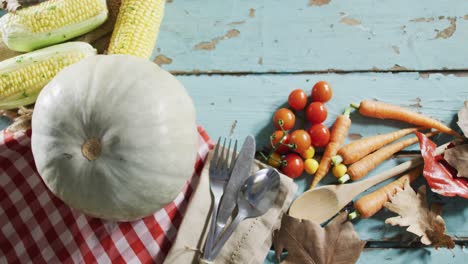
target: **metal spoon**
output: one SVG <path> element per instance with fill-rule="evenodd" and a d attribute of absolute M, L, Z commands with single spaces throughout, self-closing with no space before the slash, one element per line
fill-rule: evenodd
<path fill-rule="evenodd" d="M 230 225 L 229 225 L 216 244 L 211 253 L 206 260 L 211 261 L 218 255 L 221 249 L 241 221 L 248 218 L 254 218 L 263 215 L 271 208 L 278 196 L 280 187 L 280 178 L 279 173 L 274 169 L 268 168 L 257 171 L 254 175 L 249 176 L 246 180 L 238 193 L 237 202 L 238 213 Z"/>

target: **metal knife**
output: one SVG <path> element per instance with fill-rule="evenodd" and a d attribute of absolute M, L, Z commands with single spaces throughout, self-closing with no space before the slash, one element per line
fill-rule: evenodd
<path fill-rule="evenodd" d="M 245 180 L 249 177 L 254 159 L 255 152 L 256 148 L 254 136 L 248 135 L 245 140 L 235 163 L 231 176 L 225 188 L 218 210 L 218 215 L 216 220 L 215 239 L 214 241 L 216 241 L 219 234 L 226 224 L 229 218 L 232 214 L 236 204 L 238 193 L 241 187 Z"/>

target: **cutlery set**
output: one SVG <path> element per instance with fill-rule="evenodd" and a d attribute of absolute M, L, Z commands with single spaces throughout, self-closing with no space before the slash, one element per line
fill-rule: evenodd
<path fill-rule="evenodd" d="M 279 193 L 280 181 L 279 173 L 275 169 L 269 168 L 260 170 L 249 176 L 254 161 L 255 147 L 255 139 L 251 136 L 247 136 L 238 155 L 237 155 L 237 139 L 234 143 L 233 149 L 231 151 L 231 139 L 226 148 L 226 138 L 221 146 L 221 138 L 219 138 L 212 157 L 209 170 L 210 184 L 210 189 L 213 199 L 213 206 L 211 216 L 211 221 L 203 254 L 202 263 L 208 263 L 214 260 L 236 228 L 244 219 L 258 217 L 266 213 L 273 205 Z"/>

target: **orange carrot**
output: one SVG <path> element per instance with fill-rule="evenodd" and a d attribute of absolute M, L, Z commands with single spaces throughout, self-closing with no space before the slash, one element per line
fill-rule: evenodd
<path fill-rule="evenodd" d="M 334 160 L 342 160 L 341 162 L 347 165 L 354 163 L 361 159 L 367 155 L 384 146 L 410 133 L 418 130 L 418 128 L 407 128 L 385 134 L 373 136 L 361 139 L 350 143 L 341 148 L 338 152 L 339 157 L 335 156 Z"/>
<path fill-rule="evenodd" d="M 423 170 L 423 166 L 419 166 L 408 172 L 402 176 L 398 179 L 388 184 L 373 192 L 362 197 L 355 202 L 354 205 L 355 208 L 362 218 L 368 218 L 372 216 L 376 213 L 383 208 L 384 203 L 388 201 L 390 196 L 395 194 L 398 187 L 403 188 L 405 181 L 409 180 L 411 182 L 421 175 Z"/>
<path fill-rule="evenodd" d="M 310 188 L 314 188 L 319 182 L 328 172 L 331 166 L 331 160 L 333 156 L 335 156 L 338 150 L 343 143 L 348 132 L 348 130 L 351 124 L 351 119 L 349 118 L 350 108 L 347 108 L 343 114 L 337 117 L 332 129 L 329 142 L 322 157 L 318 168 Z"/>
<path fill-rule="evenodd" d="M 348 167 L 348 171 L 347 172 L 349 176 L 353 181 L 358 180 L 367 175 L 367 174 L 381 163 L 389 158 L 394 154 L 399 151 L 419 141 L 417 137 L 412 137 L 407 139 L 397 142 L 382 148 L 378 150 L 373 153 L 368 155 L 357 162 Z M 438 131 L 434 132 L 430 132 L 425 135 L 429 137 L 439 133 Z"/>
<path fill-rule="evenodd" d="M 461 135 L 456 132 L 442 123 L 434 119 L 398 106 L 381 102 L 370 100 L 363 100 L 360 104 L 358 108 L 360 113 L 365 116 L 383 119 L 390 119 L 397 120 L 409 123 L 428 128 L 433 128 L 442 132 L 456 136 L 461 138 Z M 351 106 L 356 107 L 355 104 Z"/>

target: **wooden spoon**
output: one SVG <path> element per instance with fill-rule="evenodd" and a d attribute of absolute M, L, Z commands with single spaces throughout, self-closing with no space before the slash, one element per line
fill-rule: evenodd
<path fill-rule="evenodd" d="M 368 179 L 349 184 L 333 185 L 328 185 L 306 191 L 293 202 L 289 210 L 289 215 L 296 218 L 309 220 L 320 224 L 328 220 L 336 214 L 360 193 L 377 184 L 388 179 L 405 172 L 422 164 L 423 162 L 422 157 L 418 157 L 401 164 L 387 171 L 381 173 Z M 446 148 L 448 144 L 445 144 L 437 148 L 435 155 L 441 154 Z"/>

